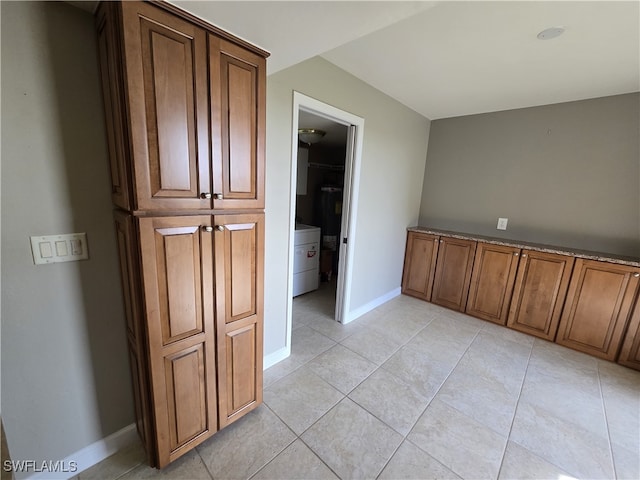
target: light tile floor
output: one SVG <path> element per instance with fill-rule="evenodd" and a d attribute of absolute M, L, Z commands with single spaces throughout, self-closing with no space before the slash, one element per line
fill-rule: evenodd
<path fill-rule="evenodd" d="M 139 445 L 122 451 L 79 475 L 80 479 L 192 478 L 197 479 L 430 479 L 435 478 L 498 479 L 640 479 L 640 373 L 498 326 L 405 296 L 398 297 L 344 327 L 333 321 L 333 293 L 325 284 L 321 290 L 294 299 L 292 356 L 265 371 L 264 404 L 164 470 L 151 469 L 142 463 L 143 456 Z"/>

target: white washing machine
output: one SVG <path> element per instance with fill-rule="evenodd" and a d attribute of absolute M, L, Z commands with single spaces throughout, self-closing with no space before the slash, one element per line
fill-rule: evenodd
<path fill-rule="evenodd" d="M 319 268 L 320 246 L 320 228 L 313 226 L 301 224 L 296 224 L 294 239 L 294 258 L 293 281 L 293 297 L 318 289 L 319 285 Z"/>

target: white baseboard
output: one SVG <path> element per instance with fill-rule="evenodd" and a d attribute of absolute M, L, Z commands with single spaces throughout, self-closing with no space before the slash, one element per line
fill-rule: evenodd
<path fill-rule="evenodd" d="M 399 287 L 383 295 L 348 313 L 347 317 L 347 321 L 343 323 L 348 323 L 356 319 L 383 304 L 400 295 L 401 293 L 401 288 Z"/>
<path fill-rule="evenodd" d="M 70 455 L 59 462 L 62 470 L 71 470 L 70 466 L 74 464 L 77 468 L 73 472 L 69 471 L 59 471 L 55 472 L 47 471 L 35 472 L 31 475 L 15 472 L 16 479 L 26 478 L 30 480 L 47 480 L 52 479 L 61 480 L 65 480 L 70 478 L 100 462 L 113 454 L 137 441 L 138 437 L 135 422 L 110 435 Z"/>
<path fill-rule="evenodd" d="M 291 351 L 290 346 L 286 346 L 268 355 L 263 358 L 263 371 L 270 367 L 290 356 Z"/>

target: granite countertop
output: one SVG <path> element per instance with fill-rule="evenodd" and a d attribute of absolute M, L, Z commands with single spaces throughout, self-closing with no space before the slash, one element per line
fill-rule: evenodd
<path fill-rule="evenodd" d="M 562 247 L 515 240 L 506 239 L 466 233 L 443 230 L 427 227 L 416 226 L 408 228 L 408 231 L 417 232 L 454 238 L 467 240 L 478 241 L 493 244 L 542 252 L 566 255 L 592 260 L 602 261 L 635 267 L 640 267 L 640 258 L 617 255 L 613 254 L 573 249 L 566 247 Z"/>

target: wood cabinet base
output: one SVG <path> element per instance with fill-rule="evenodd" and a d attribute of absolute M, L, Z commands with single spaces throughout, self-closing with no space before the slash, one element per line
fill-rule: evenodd
<path fill-rule="evenodd" d="M 639 296 L 631 320 L 629 324 L 628 331 L 618 359 L 618 363 L 637 370 L 640 370 L 640 294 Z"/>
<path fill-rule="evenodd" d="M 611 361 L 616 359 L 635 298 L 639 279 L 633 275 L 637 269 L 630 267 L 589 260 L 577 259 L 560 323 L 556 343 Z"/>
<path fill-rule="evenodd" d="M 522 250 L 520 257 L 519 265 L 508 317 L 507 326 L 525 333 L 533 335 L 546 340 L 554 341 L 556 334 L 574 264 L 574 258 L 564 255 L 546 253 L 527 250 Z"/>
<path fill-rule="evenodd" d="M 515 329 L 597 357 L 640 370 L 640 267 L 629 264 L 577 258 L 567 254 L 543 252 L 479 240 L 459 239 L 444 231 L 436 235 L 409 230 L 404 267 L 402 292 L 457 311 L 465 311 L 470 315 Z"/>

